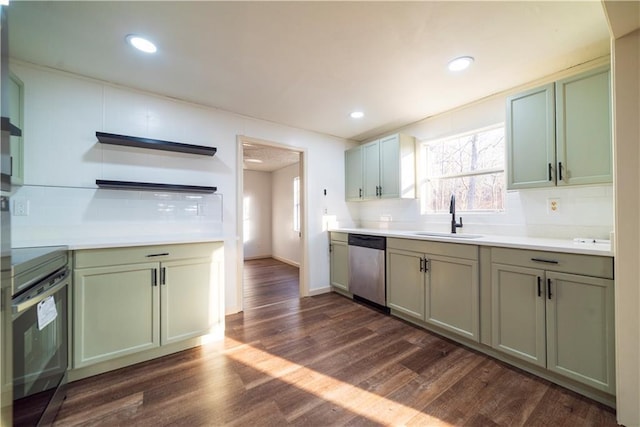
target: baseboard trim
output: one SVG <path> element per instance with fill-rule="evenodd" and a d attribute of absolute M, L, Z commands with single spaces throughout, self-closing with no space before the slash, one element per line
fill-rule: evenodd
<path fill-rule="evenodd" d="M 309 292 L 309 296 L 315 296 L 331 292 L 332 291 L 331 287 L 326 287 L 324 288 L 314 289 L 310 289 Z"/>
<path fill-rule="evenodd" d="M 259 256 L 245 257 L 244 256 L 244 261 L 254 260 L 263 259 L 267 259 L 272 258 L 272 255 L 257 255 Z"/>
<path fill-rule="evenodd" d="M 274 255 L 272 255 L 271 258 L 295 267 L 300 268 L 300 264 L 294 261 Z"/>

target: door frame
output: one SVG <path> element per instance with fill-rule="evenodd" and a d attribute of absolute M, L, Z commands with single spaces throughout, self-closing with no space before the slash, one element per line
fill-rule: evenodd
<path fill-rule="evenodd" d="M 300 213 L 300 221 L 302 254 L 299 269 L 299 298 L 309 296 L 309 273 L 308 262 L 309 246 L 307 236 L 308 213 L 307 182 L 307 149 L 238 134 L 236 148 L 237 167 L 236 180 L 237 190 L 236 225 L 237 229 L 236 246 L 237 259 L 236 268 L 236 276 L 238 280 L 237 292 L 236 292 L 239 310 L 244 312 L 244 243 L 243 239 L 244 233 L 244 163 L 243 144 L 261 145 L 298 152 L 300 156 L 300 198 L 301 202 Z"/>

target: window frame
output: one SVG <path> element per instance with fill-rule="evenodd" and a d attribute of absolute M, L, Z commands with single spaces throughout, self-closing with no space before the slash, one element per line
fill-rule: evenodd
<path fill-rule="evenodd" d="M 300 233 L 301 231 L 301 214 L 300 191 L 300 176 L 293 177 L 293 231 Z"/>

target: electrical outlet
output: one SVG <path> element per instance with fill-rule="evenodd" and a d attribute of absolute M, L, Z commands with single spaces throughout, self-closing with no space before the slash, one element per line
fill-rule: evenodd
<path fill-rule="evenodd" d="M 560 199 L 556 198 L 548 198 L 547 203 L 548 213 L 553 214 L 559 213 L 560 209 Z"/>
<path fill-rule="evenodd" d="M 13 212 L 14 216 L 28 216 L 29 214 L 29 201 L 25 199 L 15 199 L 14 202 L 14 210 Z"/>

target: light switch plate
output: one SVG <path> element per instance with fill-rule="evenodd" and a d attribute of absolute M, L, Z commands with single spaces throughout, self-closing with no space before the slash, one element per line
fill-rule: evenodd
<path fill-rule="evenodd" d="M 29 200 L 23 199 L 15 199 L 14 202 L 13 211 L 13 215 L 16 216 L 28 216 L 29 214 Z"/>

